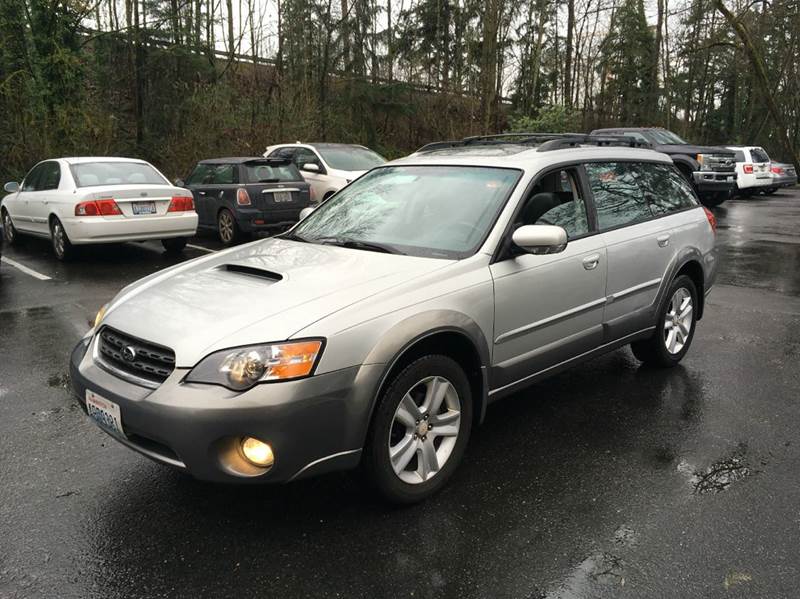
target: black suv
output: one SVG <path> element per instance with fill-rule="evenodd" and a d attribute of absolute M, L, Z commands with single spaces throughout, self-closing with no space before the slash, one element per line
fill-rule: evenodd
<path fill-rule="evenodd" d="M 297 167 L 288 158 L 234 157 L 203 160 L 198 163 L 185 182 L 178 180 L 175 185 L 188 188 L 193 194 L 200 227 L 217 229 L 221 242 L 229 245 L 241 240 L 244 236 L 259 231 L 283 231 L 298 221 L 300 211 L 311 203 L 309 184 L 305 182 Z"/>
<path fill-rule="evenodd" d="M 671 131 L 656 127 L 639 127 L 637 128 L 611 128 L 593 130 L 592 135 L 625 135 L 650 144 L 655 150 L 670 156 L 681 173 L 694 187 L 703 204 L 713 207 L 720 204 L 731 196 L 736 189 L 736 165 L 734 152 L 722 147 L 691 145 Z"/>

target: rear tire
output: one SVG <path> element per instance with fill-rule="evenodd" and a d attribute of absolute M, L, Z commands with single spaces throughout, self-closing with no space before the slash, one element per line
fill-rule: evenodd
<path fill-rule="evenodd" d="M 3 209 L 2 213 L 3 235 L 6 242 L 11 246 L 18 245 L 20 242 L 19 235 L 13 224 L 12 220 L 7 210 Z"/>
<path fill-rule="evenodd" d="M 392 379 L 379 399 L 365 446 L 363 466 L 370 481 L 384 498 L 395 504 L 412 504 L 426 499 L 440 490 L 447 482 L 461 461 L 469 438 L 472 421 L 472 401 L 470 385 L 465 372 L 457 362 L 447 356 L 435 354 L 424 356 L 411 363 Z"/>
<path fill-rule="evenodd" d="M 698 305 L 697 290 L 691 278 L 686 275 L 682 275 L 673 280 L 667 293 L 666 300 L 660 310 L 654 334 L 650 338 L 631 343 L 631 348 L 635 357 L 647 365 L 664 368 L 672 367 L 678 364 L 688 351 L 694 336 Z"/>
<path fill-rule="evenodd" d="M 169 253 L 174 253 L 176 254 L 182 252 L 187 244 L 188 240 L 186 237 L 180 237 L 176 238 L 161 239 L 161 242 L 165 250 Z"/>
<path fill-rule="evenodd" d="M 232 212 L 225 207 L 218 213 L 217 220 L 217 229 L 220 240 L 224 245 L 229 246 L 239 242 L 243 237 L 242 232 Z"/>
<path fill-rule="evenodd" d="M 51 222 L 51 243 L 57 259 L 63 262 L 68 261 L 74 256 L 74 247 L 69 240 L 63 225 L 57 217 L 54 217 Z"/>

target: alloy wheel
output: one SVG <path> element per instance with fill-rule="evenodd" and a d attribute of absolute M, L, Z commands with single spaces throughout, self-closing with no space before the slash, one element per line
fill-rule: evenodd
<path fill-rule="evenodd" d="M 693 306 L 691 293 L 686 288 L 680 287 L 675 292 L 670 300 L 669 309 L 665 316 L 664 325 L 664 341 L 667 351 L 671 354 L 677 354 L 683 349 L 690 335 L 693 324 Z"/>
<path fill-rule="evenodd" d="M 64 256 L 65 252 L 65 237 L 62 225 L 58 222 L 54 222 L 52 230 L 53 242 L 53 246 L 57 256 L 60 257 Z"/>
<path fill-rule="evenodd" d="M 232 241 L 234 234 L 234 224 L 231 216 L 229 212 L 225 210 L 220 213 L 218 220 L 219 232 L 221 240 L 225 243 L 229 243 Z"/>
<path fill-rule="evenodd" d="M 8 242 L 13 244 L 15 233 L 11 219 L 10 215 L 6 212 L 4 212 L 3 217 L 3 231 L 5 235 Z"/>
<path fill-rule="evenodd" d="M 419 484 L 429 480 L 441 471 L 455 448 L 461 426 L 461 401 L 453 384 L 442 376 L 432 376 L 421 380 L 412 386 L 399 403 L 391 423 L 388 447 L 390 461 L 395 474 L 407 484 Z"/>

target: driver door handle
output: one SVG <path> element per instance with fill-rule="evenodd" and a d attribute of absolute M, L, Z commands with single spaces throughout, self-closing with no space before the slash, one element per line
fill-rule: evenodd
<path fill-rule="evenodd" d="M 582 259 L 582 263 L 585 270 L 594 270 L 597 266 L 599 262 L 600 258 L 600 254 L 593 254 Z"/>

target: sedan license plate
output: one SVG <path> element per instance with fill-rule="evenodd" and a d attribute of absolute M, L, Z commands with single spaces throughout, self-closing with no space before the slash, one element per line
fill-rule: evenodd
<path fill-rule="evenodd" d="M 88 415 L 102 428 L 108 432 L 120 436 L 124 436 L 122 425 L 121 413 L 119 405 L 87 389 L 86 392 L 86 405 Z"/>
<path fill-rule="evenodd" d="M 132 210 L 134 215 L 138 215 L 155 214 L 156 210 L 155 203 L 153 202 L 132 202 Z"/>
<path fill-rule="evenodd" d="M 277 191 L 273 193 L 274 201 L 276 203 L 287 203 L 292 201 L 292 193 L 287 191 Z"/>

